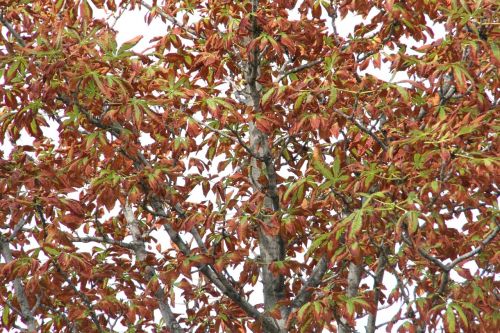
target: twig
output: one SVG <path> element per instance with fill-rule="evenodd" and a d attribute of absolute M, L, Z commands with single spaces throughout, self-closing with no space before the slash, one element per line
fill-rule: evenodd
<path fill-rule="evenodd" d="M 198 38 L 205 38 L 204 34 L 199 34 L 194 30 L 185 26 L 172 16 L 166 13 L 158 7 L 155 7 L 156 12 L 161 16 L 176 26 L 183 29 L 193 37 Z M 141 5 L 145 6 L 149 11 L 153 11 L 153 6 L 152 6 L 147 3 L 141 1 Z"/>

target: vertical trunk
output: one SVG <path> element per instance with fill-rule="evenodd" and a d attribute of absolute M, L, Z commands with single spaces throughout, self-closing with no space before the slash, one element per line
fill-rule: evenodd
<path fill-rule="evenodd" d="M 250 126 L 250 143 L 253 154 L 259 157 L 262 157 L 263 161 L 259 160 L 255 157 L 252 157 L 250 176 L 253 186 L 256 191 L 262 191 L 264 194 L 263 210 L 270 212 L 276 212 L 279 208 L 279 201 L 276 188 L 276 175 L 269 147 L 266 136 L 251 123 Z M 274 309 L 279 301 L 283 299 L 285 291 L 284 278 L 282 275 L 274 275 L 269 269 L 269 265 L 273 262 L 283 260 L 285 252 L 283 239 L 278 235 L 268 235 L 262 226 L 258 229 L 259 239 L 259 246 L 262 264 L 262 276 L 265 310 L 270 311 Z M 286 313 L 285 306 L 280 309 L 282 318 L 276 321 L 281 331 L 285 331 Z M 263 173 L 264 169 L 267 177 L 267 184 L 262 184 L 258 181 Z M 267 224 L 271 223 L 270 218 L 261 215 L 262 223 Z"/>
<path fill-rule="evenodd" d="M 254 190 L 262 192 L 264 196 L 263 208 L 267 213 L 279 210 L 279 200 L 277 192 L 277 177 L 272 156 L 266 135 L 257 128 L 253 122 L 249 124 L 250 147 L 252 154 L 249 173 Z M 285 287 L 283 275 L 275 275 L 270 271 L 269 266 L 272 262 L 284 260 L 285 248 L 283 240 L 280 235 L 269 235 L 261 225 L 258 230 L 259 240 L 259 247 L 262 263 L 262 278 L 264 297 L 264 306 L 266 311 L 274 310 L 279 306 L 278 302 L 284 298 Z M 246 82 L 245 93 L 247 97 L 247 105 L 254 108 L 255 113 L 260 112 L 260 86 L 257 81 L 260 71 L 260 55 L 258 49 L 254 48 L 251 52 L 248 61 L 245 76 Z M 252 38 L 257 38 L 260 33 L 255 16 L 258 9 L 258 0 L 252 0 Z M 276 320 L 280 332 L 286 332 L 286 306 L 280 306 L 281 319 Z M 263 224 L 271 224 L 271 218 L 261 214 L 260 218 Z M 261 183 L 261 175 L 266 175 L 266 181 Z"/>

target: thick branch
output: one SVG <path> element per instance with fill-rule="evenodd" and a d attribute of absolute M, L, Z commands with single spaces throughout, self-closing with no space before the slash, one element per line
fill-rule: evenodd
<path fill-rule="evenodd" d="M 27 326 L 30 332 L 37 332 L 37 326 L 32 310 L 29 305 L 29 302 L 20 278 L 15 278 L 13 282 L 15 295 L 17 299 L 21 309 L 21 314 L 22 320 Z M 4 258 L 6 263 L 12 262 L 13 258 L 12 253 L 8 242 L 6 241 L 0 235 L 0 247 L 1 253 Z"/>
<path fill-rule="evenodd" d="M 312 289 L 316 287 L 320 284 L 323 277 L 327 270 L 327 264 L 328 260 L 326 256 L 322 256 L 318 263 L 317 263 L 310 276 L 306 282 L 299 291 L 290 306 L 289 312 L 291 312 L 295 309 L 300 307 L 310 300 L 312 293 Z"/>
<path fill-rule="evenodd" d="M 449 264 L 447 265 L 447 269 L 448 271 L 452 269 L 461 262 L 477 254 L 484 249 L 484 247 L 492 241 L 494 240 L 494 239 L 500 231 L 500 226 L 497 225 L 493 232 L 482 241 L 479 246 L 467 253 L 463 255 L 458 257 Z"/>
<path fill-rule="evenodd" d="M 313 61 L 312 61 L 302 65 L 290 69 L 283 73 L 278 76 L 277 81 L 278 83 L 289 75 L 293 73 L 296 73 L 302 71 L 302 70 L 310 68 L 322 62 L 324 60 L 322 59 L 318 59 Z"/>
<path fill-rule="evenodd" d="M 366 330 L 367 333 L 375 333 L 376 327 L 375 327 L 378 310 L 379 310 L 378 305 L 380 297 L 381 292 L 380 287 L 382 283 L 386 265 L 387 264 L 386 257 L 384 252 L 385 250 L 384 246 L 381 245 L 379 258 L 377 268 L 375 274 L 373 286 L 374 292 L 374 299 L 375 311 L 369 314 L 368 319 Z"/>
<path fill-rule="evenodd" d="M 124 213 L 127 224 L 134 240 L 136 257 L 138 262 L 144 262 L 147 256 L 146 249 L 142 234 L 138 226 L 138 222 L 135 218 L 131 207 L 127 203 L 124 208 Z M 155 293 L 155 298 L 157 299 L 162 316 L 170 332 L 175 333 L 183 333 L 184 331 L 176 319 L 170 307 L 166 296 L 161 286 Z M 155 269 L 149 265 L 145 266 L 146 277 L 149 282 L 156 274 Z"/>
<path fill-rule="evenodd" d="M 353 298 L 358 294 L 358 290 L 361 279 L 362 267 L 352 262 L 351 262 L 349 266 L 348 278 L 347 279 L 348 284 L 346 293 L 348 298 Z M 338 331 L 340 333 L 347 333 L 351 331 L 350 327 L 344 317 L 339 320 Z"/>
<path fill-rule="evenodd" d="M 1 12 L 0 15 L 0 22 L 6 27 L 16 40 L 17 42 L 20 46 L 25 47 L 26 45 L 24 41 L 20 35 L 13 27 L 5 18 Z"/>
<path fill-rule="evenodd" d="M 23 230 L 24 225 L 32 218 L 32 214 L 30 214 L 26 217 L 24 217 L 20 219 L 20 220 L 13 229 L 12 233 L 8 239 L 7 241 L 11 241 L 16 237 L 19 232 Z"/>
<path fill-rule="evenodd" d="M 107 238 L 100 237 L 88 236 L 84 237 L 76 236 L 77 237 L 73 237 L 72 241 L 75 242 L 87 243 L 92 242 L 104 243 L 118 246 L 133 250 L 135 248 L 133 244 L 121 241 L 119 241 Z"/>

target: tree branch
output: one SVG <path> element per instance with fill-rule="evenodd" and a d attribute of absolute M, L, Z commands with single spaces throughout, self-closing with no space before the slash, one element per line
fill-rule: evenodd
<path fill-rule="evenodd" d="M 166 13 L 158 7 L 155 7 L 156 12 L 161 16 L 170 22 L 174 25 L 182 29 L 195 38 L 205 38 L 204 34 L 199 34 L 194 30 L 188 27 L 187 27 L 172 16 Z M 141 1 L 141 5 L 145 7 L 150 11 L 152 11 L 154 7 L 147 3 Z"/>
<path fill-rule="evenodd" d="M 380 287 L 382 283 L 386 265 L 387 264 L 385 252 L 385 246 L 382 245 L 379 250 L 380 253 L 378 261 L 377 268 L 375 272 L 373 287 L 374 291 L 374 298 L 375 312 L 369 313 L 367 325 L 366 329 L 366 333 L 375 333 L 376 325 L 375 327 L 378 310 L 379 310 L 378 305 L 380 297 L 381 292 Z"/>
<path fill-rule="evenodd" d="M 320 284 L 323 277 L 327 270 L 327 258 L 323 255 L 316 265 L 312 272 L 310 276 L 304 284 L 297 294 L 295 298 L 292 302 L 288 311 L 290 313 L 295 309 L 300 307 L 310 300 L 312 293 L 312 289 L 316 287 Z"/>
<path fill-rule="evenodd" d="M 30 307 L 29 302 L 20 278 L 16 277 L 13 282 L 15 295 L 18 301 L 20 308 L 20 312 L 22 320 L 27 326 L 29 331 L 33 332 L 37 331 L 37 324 L 35 320 L 34 315 Z M 8 242 L 4 240 L 3 236 L 0 236 L 0 249 L 6 263 L 12 262 L 13 258 L 12 253 Z"/>
<path fill-rule="evenodd" d="M 13 229 L 12 233 L 7 240 L 9 242 L 13 240 L 17 235 L 20 232 L 18 231 L 22 231 L 25 224 L 32 218 L 33 214 L 31 213 L 26 217 L 24 217 L 20 219 L 20 220 Z"/>
<path fill-rule="evenodd" d="M 92 321 L 96 327 L 97 331 L 100 333 L 104 333 L 105 331 L 102 327 L 100 323 L 96 312 L 93 305 L 88 297 L 80 290 L 75 286 L 68 276 L 62 269 L 55 258 L 52 258 L 52 263 L 58 272 L 69 286 L 82 301 L 89 312 Z"/>
<path fill-rule="evenodd" d="M 143 263 L 146 259 L 147 253 L 142 233 L 140 231 L 138 223 L 131 208 L 127 202 L 123 208 L 125 217 L 129 229 L 132 235 L 135 244 L 135 248 L 134 250 L 136 255 L 137 261 Z M 170 307 L 166 296 L 162 288 L 160 287 L 153 293 L 158 302 L 161 314 L 169 331 L 173 333 L 181 333 L 185 332 L 177 321 Z M 146 278 L 148 282 L 156 275 L 155 269 L 151 265 L 146 265 L 145 270 Z"/>
<path fill-rule="evenodd" d="M 458 257 L 449 264 L 446 266 L 448 271 L 452 269 L 461 262 L 477 254 L 484 249 L 484 247 L 490 243 L 496 237 L 500 230 L 500 226 L 497 225 L 491 234 L 484 239 L 480 244 L 479 246 L 474 249 L 463 255 Z"/>
<path fill-rule="evenodd" d="M 310 68 L 322 62 L 324 60 L 322 59 L 318 59 L 307 63 L 293 68 L 279 75 L 276 82 L 279 82 L 289 75 L 293 73 L 296 73 L 302 71 L 302 70 Z"/>
<path fill-rule="evenodd" d="M 352 115 L 348 115 L 339 110 L 335 109 L 333 109 L 334 112 L 349 120 L 357 127 L 363 132 L 371 136 L 380 146 L 384 151 L 388 149 L 388 147 L 380 138 L 367 128 L 358 121 Z"/>
<path fill-rule="evenodd" d="M 6 27 L 16 40 L 19 45 L 25 48 L 26 44 L 22 38 L 19 33 L 17 33 L 11 24 L 7 21 L 3 15 L 3 13 L 0 13 L 0 22 Z"/>

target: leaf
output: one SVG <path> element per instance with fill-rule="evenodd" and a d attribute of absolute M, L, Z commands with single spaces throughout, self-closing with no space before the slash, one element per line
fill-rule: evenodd
<path fill-rule="evenodd" d="M 353 316 L 355 311 L 355 305 L 352 299 L 347 299 L 346 302 L 346 309 L 349 316 Z"/>
<path fill-rule="evenodd" d="M 270 98 L 273 93 L 274 93 L 275 89 L 276 88 L 272 87 L 262 96 L 262 104 L 265 104 L 269 98 Z"/>
<path fill-rule="evenodd" d="M 120 47 L 118 51 L 118 54 L 131 49 L 139 43 L 139 41 L 144 37 L 141 35 L 139 35 L 123 43 Z"/>
<path fill-rule="evenodd" d="M 329 232 L 324 234 L 322 234 L 315 239 L 309 247 L 306 253 L 306 256 L 308 257 L 312 256 L 310 255 L 317 250 L 330 236 Z"/>
<path fill-rule="evenodd" d="M 91 20 L 93 16 L 93 14 L 92 9 L 87 0 L 83 0 L 81 3 L 80 7 L 81 15 L 87 20 Z"/>
<path fill-rule="evenodd" d="M 456 322 L 455 315 L 451 306 L 448 306 L 446 310 L 446 327 L 447 327 L 449 332 L 455 332 L 456 330 Z"/>
<path fill-rule="evenodd" d="M 311 303 L 306 303 L 299 309 L 297 318 L 299 319 L 297 320 L 301 320 L 303 319 L 306 312 L 307 311 L 308 311 L 311 305 Z"/>
<path fill-rule="evenodd" d="M 434 193 L 437 193 L 439 189 L 439 185 L 438 181 L 435 180 L 431 182 L 431 187 Z"/>
<path fill-rule="evenodd" d="M 302 92 L 298 97 L 295 102 L 293 107 L 294 111 L 297 111 L 302 105 L 304 99 L 308 93 L 309 92 Z"/>
<path fill-rule="evenodd" d="M 451 307 L 456 310 L 457 314 L 458 313 L 461 320 L 464 326 L 468 328 L 468 326 L 469 326 L 467 317 L 464 312 L 462 308 L 459 304 L 455 303 L 451 303 L 450 306 Z"/>
<path fill-rule="evenodd" d="M 10 308 L 8 306 L 4 306 L 2 313 L 2 322 L 6 328 L 7 326 L 8 328 L 9 320 L 9 312 Z"/>
<path fill-rule="evenodd" d="M 337 96 L 338 92 L 337 88 L 333 87 L 332 87 L 330 91 L 330 95 L 329 96 L 327 107 L 330 108 L 334 105 L 337 100 Z"/>
<path fill-rule="evenodd" d="M 408 228 L 410 233 L 413 234 L 417 231 L 419 224 L 418 220 L 419 212 L 415 211 L 411 211 L 407 213 L 406 213 L 408 220 Z"/>
<path fill-rule="evenodd" d="M 313 168 L 320 172 L 320 174 L 324 176 L 327 179 L 333 182 L 337 181 L 336 180 L 331 170 L 325 166 L 321 160 L 314 160 L 313 163 Z"/>
<path fill-rule="evenodd" d="M 472 126 L 467 126 L 461 127 L 457 134 L 457 136 L 459 136 L 467 134 L 474 132 L 477 126 L 471 125 Z"/>
<path fill-rule="evenodd" d="M 363 221 L 362 222 L 363 211 L 362 209 L 358 209 L 357 211 L 351 214 L 352 215 L 353 215 L 349 233 L 348 238 L 351 239 L 355 239 L 362 227 Z"/>

